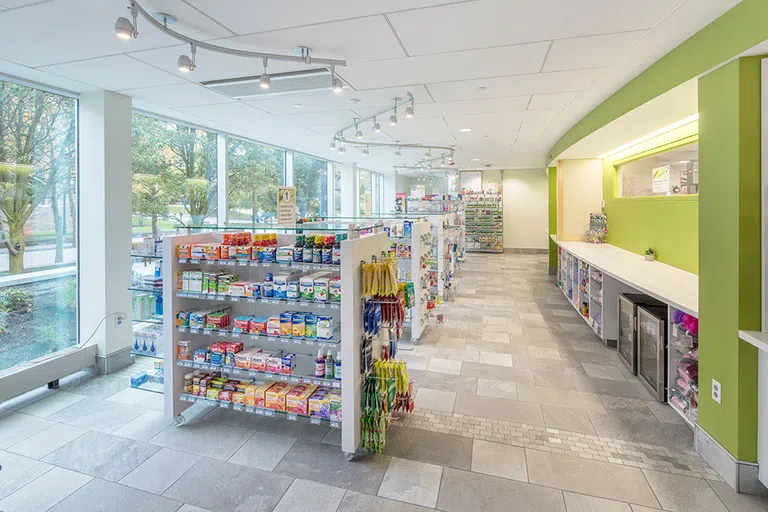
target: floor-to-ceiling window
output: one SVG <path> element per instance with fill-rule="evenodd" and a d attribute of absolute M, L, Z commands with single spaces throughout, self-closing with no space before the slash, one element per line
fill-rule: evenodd
<path fill-rule="evenodd" d="M 76 344 L 78 328 L 77 321 L 78 294 L 77 285 L 77 99 L 0 80 L 0 371 L 20 363 L 53 353 Z"/>
<path fill-rule="evenodd" d="M 371 215 L 373 211 L 373 195 L 372 172 L 367 170 L 359 169 L 358 174 L 358 180 L 359 216 L 366 217 Z"/>
<path fill-rule="evenodd" d="M 277 187 L 285 184 L 285 154 L 284 150 L 231 137 L 228 137 L 228 170 L 227 174 L 228 220 L 229 224 L 259 224 L 276 222 L 277 196 Z"/>
<path fill-rule="evenodd" d="M 293 182 L 296 189 L 296 198 L 299 217 L 311 217 L 324 216 L 328 214 L 328 162 L 295 152 L 293 158 Z"/>
<path fill-rule="evenodd" d="M 169 232 L 180 226 L 202 226 L 216 223 L 217 207 L 217 143 L 216 134 L 180 124 L 145 116 L 133 114 L 133 233 L 135 238 L 152 236 L 156 240 L 165 232 Z"/>
<path fill-rule="evenodd" d="M 332 187 L 333 191 L 333 210 L 330 214 L 337 217 L 342 215 L 342 179 L 343 167 L 337 163 L 333 163 L 333 183 Z"/>

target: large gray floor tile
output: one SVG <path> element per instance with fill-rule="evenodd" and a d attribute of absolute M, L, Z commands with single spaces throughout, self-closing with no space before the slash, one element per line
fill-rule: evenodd
<path fill-rule="evenodd" d="M 464 363 L 462 370 L 462 376 L 466 377 L 479 378 L 508 381 L 518 383 L 533 383 L 533 372 L 530 370 L 477 363 Z M 461 390 L 467 392 L 467 390 Z"/>
<path fill-rule="evenodd" d="M 51 465 L 35 460 L 8 452 L 0 451 L 0 463 L 2 466 L 2 473 L 0 476 L 0 499 L 4 498 L 53 468 Z"/>
<path fill-rule="evenodd" d="M 330 485 L 372 494 L 376 493 L 379 487 L 390 460 L 389 456 L 368 454 L 362 455 L 350 462 L 346 461 L 342 452 L 338 447 L 299 439 L 275 469 L 275 473 L 318 482 Z"/>
<path fill-rule="evenodd" d="M 571 378 L 577 390 L 585 392 L 646 400 L 652 400 L 653 398 L 643 385 L 639 381 L 635 380 L 631 382 L 623 382 L 610 379 L 605 379 L 589 377 L 584 375 L 573 375 Z"/>
<path fill-rule="evenodd" d="M 623 397 L 619 397 L 608 395 L 599 395 L 606 408 L 606 412 L 611 412 L 628 413 L 643 416 L 649 419 L 656 419 L 649 407 L 652 402 L 642 400 Z"/>
<path fill-rule="evenodd" d="M 392 500 L 348 490 L 338 508 L 337 512 L 369 512 L 373 511 L 380 512 L 426 512 L 432 510 L 424 507 L 414 505 L 399 501 Z"/>
<path fill-rule="evenodd" d="M 624 440 L 679 449 L 692 449 L 693 443 L 693 432 L 685 425 L 658 422 L 654 417 L 632 413 L 626 413 L 614 411 L 610 411 L 606 414 L 598 413 L 590 413 L 590 419 L 598 436 Z"/>
<path fill-rule="evenodd" d="M 242 413 L 250 417 L 240 426 L 253 431 L 256 430 L 264 432 L 313 441 L 321 441 L 330 430 L 326 423 L 319 425 L 311 424 L 309 420 L 300 418 L 296 421 L 282 421 L 272 418 Z"/>
<path fill-rule="evenodd" d="M 438 357 L 432 357 L 429 362 L 426 371 L 431 372 L 453 375 L 461 375 L 462 367 L 462 361 L 458 360 L 437 358 Z"/>
<path fill-rule="evenodd" d="M 617 501 L 574 493 L 565 491 L 564 494 L 567 512 L 632 512 L 629 504 Z"/>
<path fill-rule="evenodd" d="M 218 423 L 202 420 L 198 422 L 186 424 L 180 427 L 170 426 L 149 440 L 150 443 L 211 458 L 226 460 L 234 454 L 252 435 L 253 431 L 239 427 L 234 427 Z"/>
<path fill-rule="evenodd" d="M 541 371 L 533 371 L 534 379 L 534 384 L 541 387 L 548 387 L 569 390 L 576 390 L 576 389 L 569 375 L 565 373 L 555 372 Z"/>
<path fill-rule="evenodd" d="M 163 448 L 146 460 L 120 480 L 119 483 L 157 494 L 162 494 L 202 458 L 199 456 L 174 450 Z"/>
<path fill-rule="evenodd" d="M 398 500 L 417 505 L 434 508 L 436 506 L 443 467 L 431 464 L 398 458 L 392 458 L 379 489 L 378 496 Z"/>
<path fill-rule="evenodd" d="M 214 421 L 232 426 L 242 426 L 252 415 L 240 411 L 236 411 L 232 409 L 216 408 L 206 416 L 205 421 Z"/>
<path fill-rule="evenodd" d="M 607 365 L 582 362 L 582 365 L 589 377 L 613 380 L 622 381 L 626 381 L 625 377 L 618 367 Z"/>
<path fill-rule="evenodd" d="M 159 450 L 157 446 L 142 443 L 98 432 L 91 431 L 79 437 L 45 457 L 43 461 L 111 481 L 118 481 Z"/>
<path fill-rule="evenodd" d="M 513 400 L 517 399 L 516 382 L 478 378 L 477 394 L 480 396 L 503 398 Z"/>
<path fill-rule="evenodd" d="M 22 408 L 18 411 L 31 415 L 45 418 L 83 399 L 84 396 L 63 391 L 59 391 L 49 396 L 45 397 Z"/>
<path fill-rule="evenodd" d="M 213 512 L 208 509 L 206 509 L 192 505 L 188 504 L 184 504 L 177 512 Z"/>
<path fill-rule="evenodd" d="M 35 434 L 52 426 L 54 422 L 49 420 L 18 412 L 10 412 L 0 416 L 0 449 L 4 449 L 14 445 Z"/>
<path fill-rule="evenodd" d="M 298 512 L 303 511 L 332 512 L 336 511 L 345 493 L 343 489 L 301 479 L 296 479 L 285 493 L 273 512 Z"/>
<path fill-rule="evenodd" d="M 473 445 L 473 451 L 471 469 L 474 472 L 480 473 L 526 482 L 528 481 L 525 453 L 525 449 L 517 447 L 475 439 Z"/>
<path fill-rule="evenodd" d="M 285 436 L 263 432 L 256 432 L 228 461 L 232 463 L 248 466 L 268 471 L 272 471 L 279 463 L 295 443 L 296 439 L 292 437 Z M 341 429 L 331 429 L 338 432 Z"/>
<path fill-rule="evenodd" d="M 761 497 L 737 493 L 727 484 L 723 482 L 708 482 L 711 487 L 730 512 L 763 512 L 768 510 L 768 497 Z"/>
<path fill-rule="evenodd" d="M 122 390 L 130 387 L 130 380 L 126 378 L 107 376 L 95 376 L 75 386 L 64 388 L 66 392 L 87 396 L 91 398 L 102 399 L 109 397 Z"/>
<path fill-rule="evenodd" d="M 88 429 L 106 433 L 111 433 L 142 414 L 144 410 L 128 405 L 91 398 L 86 398 L 49 416 L 49 419 Z"/>
<path fill-rule="evenodd" d="M 477 384 L 477 379 L 472 377 L 458 376 L 432 372 L 414 370 L 408 369 L 409 377 L 413 380 L 415 389 L 423 387 L 436 390 L 453 392 L 455 393 L 464 392 L 475 393 Z"/>
<path fill-rule="evenodd" d="M 532 511 L 565 512 L 565 508 L 562 493 L 558 490 L 506 479 L 448 468 L 444 468 L 437 508 L 449 512 L 506 511 Z"/>
<path fill-rule="evenodd" d="M 533 450 L 526 450 L 529 482 L 589 495 L 655 507 L 659 506 L 653 492 L 639 469 L 603 462 Z"/>
<path fill-rule="evenodd" d="M 58 467 L 54 468 L 0 501 L 0 510 L 7 512 L 45 512 L 90 481 L 93 477 Z"/>
<path fill-rule="evenodd" d="M 106 511 L 113 512 L 176 512 L 183 503 L 170 499 L 122 485 L 95 478 L 52 508 L 49 512 L 102 512 Z"/>
<path fill-rule="evenodd" d="M 472 439 L 468 438 L 393 425 L 387 434 L 387 440 L 384 453 L 391 456 L 406 459 L 415 460 L 427 463 L 470 470 L 472 453 Z"/>
<path fill-rule="evenodd" d="M 446 412 L 452 412 L 454 405 L 456 393 L 430 389 L 422 387 L 417 390 L 415 400 L 419 408 L 443 411 Z"/>
<path fill-rule="evenodd" d="M 164 496 L 218 512 L 238 512 L 242 511 L 269 512 L 276 506 L 292 482 L 291 478 L 269 472 L 211 459 L 203 459 L 179 479 L 165 492 Z M 230 485 L 221 481 L 225 474 L 231 477 Z"/>
<path fill-rule="evenodd" d="M 165 419 L 164 413 L 152 410 L 148 410 L 136 418 L 127 423 L 113 432 L 111 434 L 118 436 L 145 442 L 153 437 L 169 426 L 172 422 Z"/>
<path fill-rule="evenodd" d="M 727 512 L 726 508 L 717 495 L 710 487 L 706 480 L 679 475 L 670 474 L 646 470 L 642 470 L 664 510 L 679 512 L 695 511 L 700 512 Z"/>
<path fill-rule="evenodd" d="M 82 428 L 60 423 L 54 423 L 53 425 L 44 430 L 39 432 L 19 443 L 7 449 L 9 451 L 32 458 L 39 459 L 46 456 L 54 451 L 87 432 L 87 430 Z"/>
<path fill-rule="evenodd" d="M 162 412 L 164 411 L 164 395 L 157 393 L 150 393 L 148 397 L 138 404 L 138 407 L 155 411 Z"/>
<path fill-rule="evenodd" d="M 454 409 L 455 413 L 485 418 L 501 420 L 532 425 L 545 426 L 540 404 L 497 398 L 493 398 L 463 394 L 459 394 Z"/>
<path fill-rule="evenodd" d="M 518 384 L 517 391 L 517 399 L 520 401 L 552 405 L 592 412 L 605 412 L 606 410 L 598 395 L 576 391 L 565 390 L 543 387 L 527 384 Z"/>
<path fill-rule="evenodd" d="M 545 423 L 547 427 L 564 431 L 575 432 L 594 435 L 596 434 L 587 412 L 582 410 L 565 408 L 551 405 L 543 404 L 542 409 Z"/>

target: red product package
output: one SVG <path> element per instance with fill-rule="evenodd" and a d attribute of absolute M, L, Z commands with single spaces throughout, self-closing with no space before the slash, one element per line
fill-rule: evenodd
<path fill-rule="evenodd" d="M 229 390 L 222 390 L 219 394 L 219 400 L 222 401 L 229 402 L 233 399 L 232 398 L 233 391 Z"/>
<path fill-rule="evenodd" d="M 267 317 L 257 317 L 253 318 L 249 321 L 249 332 L 252 334 L 266 334 L 267 328 Z"/>

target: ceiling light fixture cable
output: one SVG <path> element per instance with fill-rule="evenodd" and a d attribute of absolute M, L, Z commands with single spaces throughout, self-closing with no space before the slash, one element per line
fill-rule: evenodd
<path fill-rule="evenodd" d="M 324 66 L 332 72 L 332 85 L 334 92 L 340 92 L 343 87 L 343 83 L 335 73 L 335 66 L 346 66 L 346 61 L 335 59 L 322 59 L 310 57 L 308 49 L 300 55 L 277 54 L 245 50 L 221 46 L 192 38 L 169 28 L 166 23 L 155 18 L 141 6 L 137 0 L 128 0 L 132 21 L 124 17 L 119 17 L 114 25 L 117 38 L 127 40 L 131 38 L 138 39 L 137 23 L 139 14 L 151 25 L 160 31 L 173 38 L 201 49 L 213 52 L 240 57 L 261 59 L 268 58 L 273 60 L 302 63 L 306 65 L 310 63 Z"/>

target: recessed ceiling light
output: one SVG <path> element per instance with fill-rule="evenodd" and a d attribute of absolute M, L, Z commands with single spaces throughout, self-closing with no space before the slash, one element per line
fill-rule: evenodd
<path fill-rule="evenodd" d="M 485 86 L 478 86 L 477 89 L 479 91 L 484 91 L 488 88 Z"/>
<path fill-rule="evenodd" d="M 470 132 L 473 130 L 470 128 L 463 128 L 458 131 L 462 132 Z"/>
<path fill-rule="evenodd" d="M 297 103 L 293 104 L 293 107 L 297 108 L 301 108 L 302 106 L 302 104 L 300 103 Z"/>
<path fill-rule="evenodd" d="M 480 158 L 473 158 L 472 161 L 480 161 Z"/>
<path fill-rule="evenodd" d="M 349 101 L 350 104 L 357 104 L 361 102 L 361 100 L 357 98 L 350 98 Z"/>

